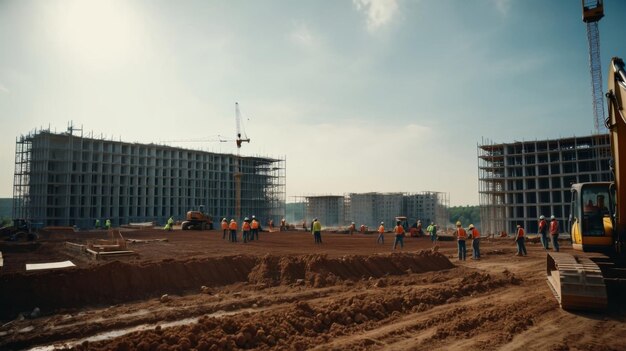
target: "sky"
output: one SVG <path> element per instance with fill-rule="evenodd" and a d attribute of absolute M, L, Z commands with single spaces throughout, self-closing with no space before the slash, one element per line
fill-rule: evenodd
<path fill-rule="evenodd" d="M 62 133 L 71 122 L 85 134 L 128 142 L 159 143 L 218 152 L 236 153 L 235 143 L 219 143 L 216 138 L 235 139 L 235 102 L 239 103 L 243 128 L 251 142 L 241 147 L 241 154 L 286 158 L 287 202 L 295 196 L 365 192 L 408 192 L 437 191 L 449 193 L 451 206 L 479 204 L 477 145 L 591 135 L 594 131 L 587 39 L 580 1 L 572 0 L 411 0 L 210 1 L 118 0 L 0 0 L 0 163 L 0 197 L 12 197 L 16 138 L 43 127 Z M 626 1 L 604 0 L 605 16 L 599 23 L 603 81 L 612 56 L 626 57 Z"/>

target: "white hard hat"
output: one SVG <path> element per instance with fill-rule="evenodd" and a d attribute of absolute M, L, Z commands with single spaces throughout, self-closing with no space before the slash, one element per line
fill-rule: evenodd
<path fill-rule="evenodd" d="M 383 222 L 379 223 L 382 225 L 385 223 Z"/>
<path fill-rule="evenodd" d="M 546 216 L 542 215 L 541 214 L 540 219 L 545 219 L 545 217 Z"/>
<path fill-rule="evenodd" d="M 552 214 L 550 218 L 552 219 L 555 219 L 555 216 L 553 215 Z"/>
<path fill-rule="evenodd" d="M 246 221 L 249 220 L 248 216 L 247 218 L 246 216 L 244 220 Z"/>

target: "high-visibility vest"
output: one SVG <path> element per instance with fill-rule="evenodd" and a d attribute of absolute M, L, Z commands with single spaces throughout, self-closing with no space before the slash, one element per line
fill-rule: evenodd
<path fill-rule="evenodd" d="M 559 225 L 557 220 L 555 219 L 556 220 L 552 220 L 550 224 L 550 233 L 551 235 L 555 235 L 559 233 Z"/>
<path fill-rule="evenodd" d="M 544 220 L 540 220 L 539 225 L 539 231 L 540 233 L 544 233 L 545 235 L 545 232 L 544 232 L 547 226 L 547 224 L 545 220 L 544 218 Z"/>
<path fill-rule="evenodd" d="M 467 237 L 467 232 L 462 228 L 457 228 L 457 239 L 460 240 L 465 240 Z"/>
<path fill-rule="evenodd" d="M 518 238 L 523 238 L 525 233 L 523 228 L 519 227 L 521 228 L 518 228 L 517 235 Z"/>
<path fill-rule="evenodd" d="M 221 223 L 221 227 L 223 230 L 227 230 L 229 227 L 228 222 L 226 221 L 222 221 Z"/>
<path fill-rule="evenodd" d="M 405 232 L 404 227 L 400 225 L 398 225 L 394 228 L 394 232 L 396 233 L 396 235 L 404 234 Z"/>
<path fill-rule="evenodd" d="M 253 220 L 251 224 L 251 228 L 253 229 L 257 229 L 259 228 L 259 224 L 258 221 L 254 220 Z"/>
<path fill-rule="evenodd" d="M 474 239 L 476 239 L 480 238 L 480 233 L 476 228 L 472 228 L 470 231 L 472 235 L 473 240 Z"/>
<path fill-rule="evenodd" d="M 383 225 L 380 225 L 378 229 L 378 232 L 381 233 L 381 234 L 385 232 L 385 229 Z"/>
<path fill-rule="evenodd" d="M 229 229 L 232 230 L 237 230 L 238 226 L 236 222 L 235 221 L 231 221 L 229 224 Z"/>
<path fill-rule="evenodd" d="M 245 231 L 249 231 L 250 229 L 250 223 L 244 221 L 242 225 L 242 230 Z"/>

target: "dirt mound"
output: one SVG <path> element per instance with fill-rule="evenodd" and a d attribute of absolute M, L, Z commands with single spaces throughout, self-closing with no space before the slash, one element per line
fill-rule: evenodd
<path fill-rule="evenodd" d="M 7 307 L 0 310 L 0 319 L 12 318 L 21 311 L 31 311 L 35 306 L 47 312 L 56 309 L 105 304 L 109 305 L 133 300 L 157 297 L 163 294 L 179 294 L 205 286 L 220 286 L 241 282 L 247 282 L 272 286 L 293 284 L 299 281 L 310 286 L 319 287 L 335 284 L 346 279 L 355 280 L 372 277 L 377 278 L 389 275 L 396 275 L 448 269 L 454 266 L 444 255 L 427 251 L 416 253 L 407 253 L 367 256 L 350 256 L 330 259 L 323 255 L 283 257 L 267 255 L 261 258 L 243 255 L 212 258 L 181 260 L 167 260 L 149 263 L 129 263 L 116 261 L 103 265 L 60 271 L 13 273 L 0 276 L 0 299 Z"/>
<path fill-rule="evenodd" d="M 313 287 L 321 287 L 335 284 L 346 279 L 353 280 L 372 278 L 378 278 L 389 275 L 399 275 L 409 273 L 418 273 L 448 269 L 455 267 L 444 255 L 429 251 L 422 251 L 418 253 L 403 253 L 367 256 L 346 256 L 339 258 L 329 258 L 325 255 L 313 255 L 289 257 L 279 257 L 268 255 L 260 259 L 259 263 L 253 269 L 248 278 L 251 283 L 260 283 L 270 285 L 291 284 L 302 281 Z"/>
<path fill-rule="evenodd" d="M 446 305 L 451 298 L 459 299 L 492 289 L 511 285 L 511 277 L 504 274 L 497 275 L 470 273 L 467 277 L 441 287 L 424 289 L 414 283 L 408 286 L 389 286 L 375 294 L 365 292 L 355 294 L 350 297 L 337 297 L 329 303 L 316 304 L 303 301 L 292 303 L 286 310 L 265 312 L 254 315 L 244 314 L 219 318 L 203 317 L 195 324 L 165 329 L 157 328 L 139 333 L 130 334 L 122 338 L 105 342 L 95 342 L 88 345 L 90 350 L 108 350 L 131 349 L 146 350 L 173 349 L 222 350 L 245 349 L 266 349 L 270 348 L 303 350 L 330 343 L 341 336 L 358 334 L 378 328 L 400 318 L 403 313 L 427 311 L 438 305 Z M 502 315 L 484 313 L 459 324 L 445 323 L 450 316 L 445 315 L 440 318 L 434 318 L 431 325 L 420 325 L 421 328 L 432 326 L 438 329 L 431 339 L 444 338 L 450 335 L 466 335 L 472 328 L 483 323 L 495 323 Z M 366 349 L 377 341 L 369 339 L 362 339 L 356 344 L 351 344 L 349 349 Z M 518 320 L 515 327 L 511 316 L 511 329 L 504 332 L 511 332 L 526 320 Z M 468 309 L 458 309 L 452 313 L 467 313 Z M 328 349 L 344 349 L 339 345 Z"/>

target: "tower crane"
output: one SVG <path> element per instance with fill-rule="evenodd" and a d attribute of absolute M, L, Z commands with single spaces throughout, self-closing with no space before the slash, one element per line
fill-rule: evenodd
<path fill-rule="evenodd" d="M 235 165 L 234 177 L 235 183 L 235 216 L 238 221 L 242 220 L 241 219 L 241 179 L 242 177 L 241 166 L 240 149 L 243 142 L 250 143 L 250 138 L 248 138 L 244 130 L 243 134 L 244 136 L 242 139 L 241 126 L 241 114 L 239 108 L 238 102 L 235 103 L 236 135 L 237 155 Z"/>
<path fill-rule="evenodd" d="M 583 13 L 582 18 L 587 27 L 587 34 L 589 50 L 589 63 L 590 69 L 593 104 L 595 134 L 600 134 L 600 128 L 605 131 L 604 122 L 604 108 L 601 67 L 600 50 L 600 42 L 598 26 L 598 22 L 604 15 L 603 4 L 602 0 L 582 0 Z"/>

